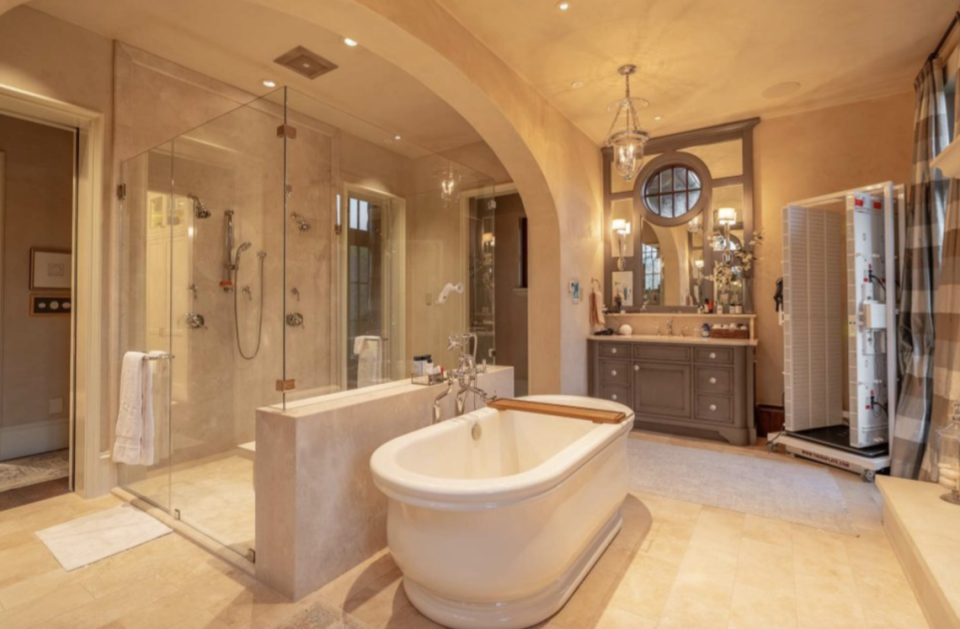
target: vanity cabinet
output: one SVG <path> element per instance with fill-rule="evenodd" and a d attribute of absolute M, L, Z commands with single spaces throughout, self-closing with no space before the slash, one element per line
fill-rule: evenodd
<path fill-rule="evenodd" d="M 623 337 L 593 337 L 589 340 L 588 357 L 589 396 L 620 402 L 635 410 L 635 427 L 683 435 L 723 440 L 738 445 L 755 444 L 756 434 L 753 419 L 754 346 L 748 343 L 732 345 L 706 341 L 691 341 L 688 345 L 669 337 L 663 341 L 647 340 L 628 340 Z"/>

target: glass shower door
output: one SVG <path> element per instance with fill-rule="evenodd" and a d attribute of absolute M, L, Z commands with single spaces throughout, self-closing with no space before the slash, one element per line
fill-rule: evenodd
<path fill-rule="evenodd" d="M 171 388 L 177 371 L 173 363 L 175 353 L 171 295 L 173 261 L 171 236 L 178 220 L 170 184 L 173 166 L 173 143 L 167 143 L 128 160 L 122 166 L 122 179 L 124 183 L 120 190 L 120 199 L 124 221 L 125 264 L 121 265 L 123 292 L 127 299 L 122 337 L 124 351 L 137 351 L 149 354 L 143 365 L 151 374 L 150 405 L 154 422 L 153 448 L 155 456 L 152 465 L 119 465 L 119 483 L 121 487 L 171 513 L 170 465 L 171 461 L 171 435 L 170 430 Z"/>

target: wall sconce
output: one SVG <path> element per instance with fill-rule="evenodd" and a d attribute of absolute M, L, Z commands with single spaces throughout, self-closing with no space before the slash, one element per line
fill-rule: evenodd
<path fill-rule="evenodd" d="M 625 268 L 624 252 L 626 236 L 631 233 L 631 223 L 623 219 L 614 219 L 612 222 L 612 229 L 617 235 L 619 257 L 618 258 L 618 270 L 622 272 Z"/>
<path fill-rule="evenodd" d="M 737 212 L 735 208 L 726 207 L 717 209 L 717 222 L 722 226 L 729 227 L 734 225 L 737 221 Z"/>

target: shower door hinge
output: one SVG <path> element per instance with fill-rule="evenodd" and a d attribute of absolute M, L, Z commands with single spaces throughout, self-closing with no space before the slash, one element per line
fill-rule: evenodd
<path fill-rule="evenodd" d="M 179 521 L 181 520 L 181 513 L 179 509 L 174 509 L 173 511 L 173 515 L 176 520 Z"/>
<path fill-rule="evenodd" d="M 296 139 L 297 135 L 297 129 L 290 125 L 285 124 L 277 127 L 277 137 L 282 139 L 283 138 Z"/>
<path fill-rule="evenodd" d="M 295 389 L 295 379 L 290 379 L 286 380 L 276 380 L 276 391 L 281 392 L 290 391 Z"/>
<path fill-rule="evenodd" d="M 126 184 L 121 184 L 117 186 L 116 195 L 117 193 L 117 199 L 122 201 L 126 199 L 126 195 L 127 191 Z"/>
<path fill-rule="evenodd" d="M 255 564 L 256 562 L 256 553 L 255 549 L 249 548 L 247 550 L 246 557 L 248 561 Z"/>

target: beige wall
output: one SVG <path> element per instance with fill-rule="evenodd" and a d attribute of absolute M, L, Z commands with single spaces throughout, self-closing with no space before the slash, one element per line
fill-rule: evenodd
<path fill-rule="evenodd" d="M 766 236 L 756 268 L 754 295 L 758 316 L 759 345 L 757 353 L 757 403 L 781 405 L 783 390 L 783 336 L 774 307 L 773 296 L 776 279 L 782 275 L 782 241 L 781 210 L 787 203 L 865 185 L 891 180 L 898 184 L 907 182 L 910 175 L 912 145 L 914 97 L 911 92 L 888 97 L 779 118 L 764 119 L 755 131 L 755 168 L 757 192 L 757 228 L 763 228 Z"/>
<path fill-rule="evenodd" d="M 0 115 L 0 152 L 5 154 L 5 205 L 3 232 L 2 323 L 3 330 L 2 409 L 0 427 L 7 428 L 51 420 L 63 420 L 62 431 L 66 437 L 69 399 L 70 317 L 32 317 L 28 314 L 30 290 L 30 248 L 69 251 L 72 247 L 74 139 L 70 131 Z M 58 412 L 49 413 L 48 401 L 59 398 L 62 409 Z M 12 433 L 0 436 L 0 440 L 18 438 Z M 9 450 L 11 444 L 6 443 L 3 450 Z"/>

